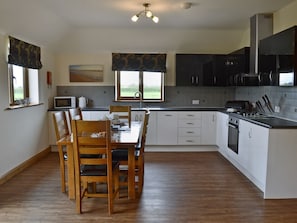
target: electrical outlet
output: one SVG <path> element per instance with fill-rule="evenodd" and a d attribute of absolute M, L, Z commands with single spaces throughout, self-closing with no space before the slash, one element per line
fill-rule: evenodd
<path fill-rule="evenodd" d="M 196 99 L 197 100 L 192 100 L 192 104 L 194 105 L 198 105 L 200 102 L 200 101 Z"/>

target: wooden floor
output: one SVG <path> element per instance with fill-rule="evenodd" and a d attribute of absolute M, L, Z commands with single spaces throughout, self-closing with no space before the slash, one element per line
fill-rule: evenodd
<path fill-rule="evenodd" d="M 262 200 L 262 193 L 219 154 L 215 152 L 198 153 L 146 153 L 145 180 L 144 190 L 141 198 L 135 201 L 131 201 L 124 199 L 115 202 L 115 214 L 108 217 L 106 199 L 86 199 L 83 203 L 83 215 L 76 214 L 74 201 L 68 199 L 67 195 L 60 192 L 58 153 L 52 153 L 47 157 L 26 170 L 0 187 L 0 223 L 20 222 L 24 223 L 67 222 L 75 223 L 88 222 L 179 222 L 193 222 L 214 223 L 218 222 L 271 223 L 286 223 L 297 222 L 297 199 L 279 200 Z"/>

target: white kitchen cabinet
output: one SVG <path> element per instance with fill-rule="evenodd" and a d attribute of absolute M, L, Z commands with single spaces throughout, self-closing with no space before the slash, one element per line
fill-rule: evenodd
<path fill-rule="evenodd" d="M 101 120 L 106 118 L 106 115 L 110 114 L 109 113 L 109 111 L 82 111 L 83 119 L 84 120 Z"/>
<path fill-rule="evenodd" d="M 201 144 L 204 145 L 216 145 L 216 112 L 201 112 L 202 116 L 202 125 L 201 130 L 202 128 L 201 135 Z"/>
<path fill-rule="evenodd" d="M 228 123 L 229 115 L 224 113 L 218 112 L 217 113 L 217 117 L 216 121 L 217 125 L 216 132 L 216 144 L 218 147 L 220 153 L 225 156 L 227 155 L 228 143 Z"/>
<path fill-rule="evenodd" d="M 150 114 L 149 119 L 147 132 L 146 139 L 146 145 L 156 145 L 157 143 L 157 112 L 151 111 Z"/>
<path fill-rule="evenodd" d="M 199 112 L 178 112 L 178 144 L 181 145 L 199 145 L 201 142 L 201 113 Z"/>
<path fill-rule="evenodd" d="M 177 118 L 178 118 L 177 112 L 167 112 L 163 111 L 157 113 L 157 144 L 160 145 L 177 145 L 177 130 L 178 122 Z"/>
<path fill-rule="evenodd" d="M 269 139 L 269 129 L 240 119 L 239 126 L 239 142 L 238 157 L 238 161 L 243 168 L 247 171 L 247 177 L 250 178 L 263 192 L 265 189 L 266 176 L 267 166 L 268 145 Z"/>
<path fill-rule="evenodd" d="M 297 164 L 296 160 L 297 154 L 296 146 L 297 142 L 297 129 L 275 128 L 267 128 L 241 119 L 239 122 L 239 143 L 238 154 L 229 152 L 226 158 L 235 166 L 261 190 L 265 199 L 297 198 L 297 174 L 296 176 Z"/>

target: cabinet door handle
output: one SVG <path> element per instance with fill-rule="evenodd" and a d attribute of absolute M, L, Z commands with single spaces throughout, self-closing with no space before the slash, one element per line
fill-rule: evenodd
<path fill-rule="evenodd" d="M 193 123 L 185 123 L 188 125 L 193 125 Z"/>
<path fill-rule="evenodd" d="M 166 117 L 171 117 L 173 115 L 169 114 L 165 114 Z"/>
<path fill-rule="evenodd" d="M 194 81 L 194 76 L 191 76 L 191 84 L 195 84 L 194 83 L 195 79 Z"/>
<path fill-rule="evenodd" d="M 191 134 L 195 133 L 192 131 L 187 131 L 187 133 Z"/>
<path fill-rule="evenodd" d="M 191 114 L 187 114 L 187 117 L 193 117 L 195 116 Z"/>
<path fill-rule="evenodd" d="M 272 84 L 273 79 L 272 81 L 272 71 L 270 71 L 269 75 L 269 79 Z"/>
<path fill-rule="evenodd" d="M 252 130 L 251 128 L 248 134 L 249 139 L 253 138 L 252 137 Z"/>
<path fill-rule="evenodd" d="M 193 142 L 193 140 L 186 140 L 186 142 Z"/>
<path fill-rule="evenodd" d="M 198 86 L 199 82 L 199 76 L 196 76 L 196 83 Z"/>

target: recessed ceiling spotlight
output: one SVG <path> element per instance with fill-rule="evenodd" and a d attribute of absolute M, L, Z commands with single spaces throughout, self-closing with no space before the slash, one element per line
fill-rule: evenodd
<path fill-rule="evenodd" d="M 191 8 L 193 4 L 190 2 L 184 2 L 181 4 L 181 8 L 186 9 L 187 9 Z"/>

